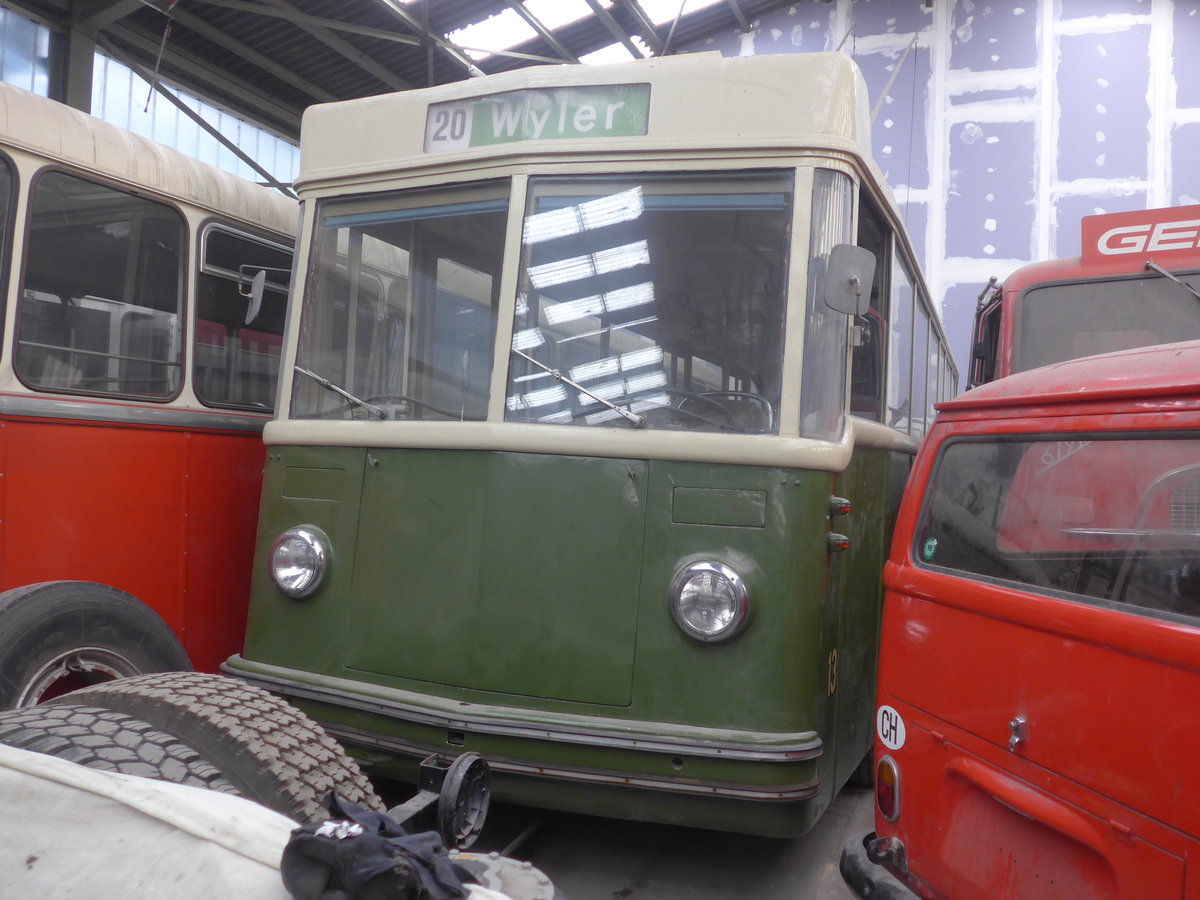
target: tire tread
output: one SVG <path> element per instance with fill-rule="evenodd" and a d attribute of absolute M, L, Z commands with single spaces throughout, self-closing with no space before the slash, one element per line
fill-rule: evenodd
<path fill-rule="evenodd" d="M 248 796 L 302 822 L 320 818 L 326 813 L 321 802 L 328 791 L 336 790 L 342 798 L 380 812 L 385 807 L 361 770 L 330 735 L 303 712 L 264 690 L 224 676 L 188 672 L 142 675 L 85 688 L 61 698 L 63 702 L 94 704 L 144 719 L 190 744 Z"/>

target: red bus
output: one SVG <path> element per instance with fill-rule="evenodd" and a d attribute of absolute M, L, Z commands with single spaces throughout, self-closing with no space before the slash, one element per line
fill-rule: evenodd
<path fill-rule="evenodd" d="M 45 98 L 0 84 L 0 282 L 4 299 L 0 387 L 0 708 L 28 705 L 85 684 L 144 671 L 185 668 L 212 669 L 241 646 L 263 462 L 261 430 L 272 411 L 297 217 L 296 202 Z M 256 274 L 263 291 L 249 289 Z"/>
<path fill-rule="evenodd" d="M 1200 719 L 1187 710 L 1200 687 L 1200 341 L 1121 351 L 1023 372 L 945 402 L 919 454 L 901 510 L 886 573 L 877 698 L 875 832 L 848 845 L 842 856 L 842 874 L 861 898 L 918 896 L 953 900 L 1200 897 L 1200 775 L 1187 762 L 1200 740 Z M 884 867 L 908 889 L 883 875 Z"/>
<path fill-rule="evenodd" d="M 1010 374 L 1069 359 L 1135 347 L 1200 338 L 1200 205 L 1083 217 L 1081 222 L 1082 252 L 1079 257 L 1043 261 L 1020 267 L 999 285 L 994 278 L 980 296 L 973 327 L 968 387 L 973 387 Z"/>

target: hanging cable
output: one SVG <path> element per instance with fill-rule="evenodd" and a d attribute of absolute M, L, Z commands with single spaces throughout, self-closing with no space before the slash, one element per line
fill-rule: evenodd
<path fill-rule="evenodd" d="M 171 34 L 173 21 L 170 14 L 178 0 L 167 0 L 166 8 L 162 10 L 166 17 L 163 32 L 155 62 L 151 82 L 143 112 L 148 112 L 149 107 L 157 86 L 161 64 L 165 50 L 165 46 Z"/>

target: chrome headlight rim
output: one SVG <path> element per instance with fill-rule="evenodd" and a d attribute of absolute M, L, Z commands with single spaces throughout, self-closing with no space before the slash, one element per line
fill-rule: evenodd
<path fill-rule="evenodd" d="M 318 590 L 323 582 L 330 559 L 329 540 L 324 531 L 316 526 L 306 524 L 287 529 L 273 543 L 268 558 L 268 571 L 273 583 L 280 592 L 293 599 L 302 599 L 310 596 Z M 311 570 L 307 578 L 298 585 L 285 583 L 278 570 L 277 556 L 284 544 L 290 541 L 298 541 L 309 554 L 311 561 Z"/>
<path fill-rule="evenodd" d="M 702 643 L 718 643 L 730 641 L 744 630 L 750 619 L 749 593 L 745 581 L 737 571 L 727 564 L 714 560 L 703 560 L 683 565 L 672 579 L 670 591 L 670 608 L 673 619 L 687 637 Z M 687 584 L 698 575 L 715 575 L 724 579 L 732 590 L 734 607 L 730 622 L 719 630 L 710 632 L 700 630 L 687 620 L 681 608 L 682 593 Z"/>

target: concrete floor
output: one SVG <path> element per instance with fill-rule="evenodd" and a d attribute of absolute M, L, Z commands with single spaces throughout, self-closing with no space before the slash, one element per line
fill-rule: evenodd
<path fill-rule="evenodd" d="M 813 830 L 799 839 L 779 840 L 505 807 L 494 809 L 476 850 L 505 850 L 518 859 L 527 859 L 547 874 L 567 900 L 710 900 L 742 897 L 757 900 L 853 900 L 837 871 L 841 846 L 850 836 L 872 828 L 873 796 L 869 790 L 844 790 Z M 523 831 L 532 830 L 520 840 Z"/>

